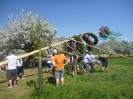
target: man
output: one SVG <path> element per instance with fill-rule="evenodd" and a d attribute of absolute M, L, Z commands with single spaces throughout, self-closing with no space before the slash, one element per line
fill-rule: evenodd
<path fill-rule="evenodd" d="M 12 88 L 12 79 L 13 77 L 14 85 L 14 86 L 18 86 L 16 85 L 17 73 L 17 69 L 16 71 L 17 63 L 17 59 L 18 57 L 12 54 L 14 53 L 11 51 L 9 51 L 9 56 L 7 56 L 8 63 L 7 70 L 7 78 L 9 81 L 9 85 L 11 85 L 7 88 Z"/>
<path fill-rule="evenodd" d="M 24 74 L 23 63 L 23 61 L 23 60 L 21 59 L 17 60 L 17 81 L 19 78 L 20 72 L 22 76 L 22 79 L 26 79 L 24 78 Z M 21 52 L 19 52 L 18 56 L 20 56 L 24 53 Z"/>
<path fill-rule="evenodd" d="M 47 58 L 42 58 L 42 59 L 47 61 L 47 68 L 46 72 L 48 73 L 50 69 L 50 73 L 52 73 L 52 66 L 53 68 L 52 61 L 52 56 L 53 58 L 52 52 L 49 52 L 47 56 Z"/>
<path fill-rule="evenodd" d="M 64 73 L 66 72 L 64 70 L 64 66 L 70 61 L 66 58 L 66 56 L 62 55 L 62 51 L 59 50 L 57 51 L 57 55 L 54 56 L 52 59 L 52 64 L 53 64 L 53 66 L 55 66 L 55 80 L 56 80 L 56 86 L 58 86 L 59 83 L 59 78 L 61 78 L 61 83 L 62 83 L 62 86 L 64 84 Z M 64 62 L 66 63 L 64 64 Z M 66 62 L 65 61 L 66 61 Z"/>
<path fill-rule="evenodd" d="M 90 64 L 91 69 L 92 73 L 95 71 L 94 66 L 95 61 L 96 63 L 95 57 L 93 53 L 94 52 L 90 52 L 91 61 Z"/>
<path fill-rule="evenodd" d="M 72 72 L 73 78 L 76 74 L 76 69 L 77 61 L 78 57 L 74 50 L 72 50 L 72 55 L 73 53 L 72 60 Z"/>
<path fill-rule="evenodd" d="M 84 55 L 83 56 L 82 71 L 86 73 L 86 74 L 89 73 L 88 66 L 91 61 L 91 58 L 88 53 L 88 50 L 86 50 Z"/>
<path fill-rule="evenodd" d="M 52 66 L 53 68 L 51 60 L 52 56 L 53 58 L 52 52 L 49 52 L 48 56 L 47 54 L 47 72 L 48 74 L 50 68 L 50 73 L 52 73 Z"/>
<path fill-rule="evenodd" d="M 102 58 L 99 54 L 98 57 L 98 61 L 99 59 L 102 63 L 102 71 L 104 71 L 104 67 L 105 67 L 107 71 L 108 69 L 108 62 L 107 58 L 103 57 Z"/>

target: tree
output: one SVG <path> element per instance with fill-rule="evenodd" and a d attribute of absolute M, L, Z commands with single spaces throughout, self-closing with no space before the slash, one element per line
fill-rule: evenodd
<path fill-rule="evenodd" d="M 97 46 L 100 48 L 108 51 L 119 54 L 128 55 L 128 56 L 133 53 L 133 42 L 123 41 L 125 40 L 119 41 L 118 41 L 114 39 L 110 39 L 109 41 L 105 42 L 102 43 Z"/>
<path fill-rule="evenodd" d="M 22 49 L 26 51 L 26 52 L 30 52 L 39 48 L 40 44 L 39 46 L 40 43 L 44 45 L 41 47 L 51 44 L 53 40 L 56 35 L 57 30 L 56 30 L 50 22 L 50 21 L 45 20 L 42 16 L 41 19 L 38 15 L 34 15 L 30 12 L 28 12 L 25 14 L 23 14 L 23 10 L 22 10 L 19 17 L 15 17 L 17 18 L 14 20 L 12 20 L 12 15 L 9 16 L 8 28 L 11 40 L 13 40 L 12 44 L 14 42 L 15 42 L 14 47 L 18 49 Z"/>
<path fill-rule="evenodd" d="M 1 51 L 9 50 L 14 49 L 21 49 L 27 52 L 27 53 L 40 48 L 51 44 L 55 40 L 56 36 L 57 29 L 54 28 L 50 21 L 45 20 L 44 17 L 39 17 L 37 14 L 33 15 L 31 11 L 24 13 L 24 10 L 23 10 L 19 13 L 21 14 L 14 19 L 13 18 L 13 14 L 12 14 L 8 16 L 9 20 L 7 24 L 7 29 L 0 28 L 0 39 L 1 37 L 0 41 L 2 46 L 0 47 L 2 48 Z M 4 41 L 3 43 L 3 39 L 4 37 Z"/>

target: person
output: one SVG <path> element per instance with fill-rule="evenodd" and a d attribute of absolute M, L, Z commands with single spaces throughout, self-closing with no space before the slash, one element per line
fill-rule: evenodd
<path fill-rule="evenodd" d="M 64 71 L 64 66 L 67 64 L 68 64 L 69 61 L 68 58 L 66 58 L 66 56 L 62 55 L 62 51 L 61 50 L 57 50 L 57 55 L 56 55 L 52 58 L 52 64 L 53 64 L 53 66 L 55 66 L 55 80 L 56 80 L 56 86 L 58 86 L 59 83 L 59 77 L 61 79 L 62 86 L 64 84 L 64 73 L 66 72 Z M 65 62 L 65 61 L 67 61 Z M 65 64 L 64 64 L 65 63 Z"/>
<path fill-rule="evenodd" d="M 89 54 L 88 55 L 88 50 L 86 50 L 83 56 L 82 71 L 85 72 L 87 75 L 89 73 L 88 66 L 91 61 L 91 58 Z"/>
<path fill-rule="evenodd" d="M 53 80 L 54 81 L 56 81 L 55 76 L 55 66 L 53 66 L 51 72 L 52 70 Z M 57 50 L 54 50 L 52 56 L 53 54 L 53 58 L 56 54 L 57 56 Z M 54 63 L 55 65 L 55 62 Z"/>
<path fill-rule="evenodd" d="M 90 52 L 91 62 L 90 61 L 91 72 L 94 73 L 95 72 L 94 65 L 95 61 L 96 63 L 95 57 L 93 52 Z"/>
<path fill-rule="evenodd" d="M 22 79 L 26 79 L 24 78 L 24 74 L 23 63 L 23 61 L 23 60 L 21 59 L 17 60 L 17 81 L 19 78 L 20 72 L 22 76 Z M 18 56 L 20 56 L 24 53 L 21 52 L 19 52 Z"/>
<path fill-rule="evenodd" d="M 0 66 L 0 72 L 6 71 L 7 63 L 6 65 Z M 4 60 L 8 60 L 5 58 L 7 58 L 7 54 L 4 59 Z M 3 59 L 0 60 L 1 62 L 2 60 Z"/>
<path fill-rule="evenodd" d="M 4 66 L 0 66 L 0 72 L 2 72 L 2 67 Z M 1 63 L 1 58 L 0 61 Z"/>
<path fill-rule="evenodd" d="M 14 55 L 12 51 L 9 51 L 9 55 L 7 57 L 8 64 L 7 67 L 7 78 L 9 81 L 9 87 L 7 88 L 12 88 L 12 79 L 13 77 L 14 85 L 14 86 L 18 86 L 16 85 L 17 73 L 17 69 L 16 71 L 17 63 L 17 58 L 19 58 L 15 55 Z"/>
<path fill-rule="evenodd" d="M 76 51 L 72 50 L 72 55 L 73 53 L 72 60 L 72 72 L 73 78 L 76 74 L 76 68 L 78 56 L 75 52 Z"/>
<path fill-rule="evenodd" d="M 108 62 L 107 58 L 103 57 L 102 58 L 99 54 L 98 56 L 98 60 L 100 60 L 102 64 L 102 70 L 103 72 L 105 67 L 107 71 L 108 69 Z"/>
<path fill-rule="evenodd" d="M 74 48 L 75 42 L 71 40 L 68 42 L 68 45 L 71 47 L 68 47 L 68 52 L 72 52 L 72 51 Z"/>
<path fill-rule="evenodd" d="M 31 65 L 33 69 L 35 66 L 35 60 L 34 57 L 31 61 Z"/>
<path fill-rule="evenodd" d="M 55 56 L 57 54 L 57 50 L 54 50 L 53 52 L 53 56 Z"/>
<path fill-rule="evenodd" d="M 48 74 L 50 68 L 50 73 L 52 73 L 52 66 L 53 68 L 52 63 L 51 61 L 53 60 L 51 60 L 53 56 L 51 52 L 49 52 L 49 54 L 47 56 L 47 72 Z"/>

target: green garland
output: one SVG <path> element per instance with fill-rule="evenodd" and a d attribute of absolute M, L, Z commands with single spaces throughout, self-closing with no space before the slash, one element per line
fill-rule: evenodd
<path fill-rule="evenodd" d="M 74 46 L 74 49 L 82 54 L 83 54 L 85 49 L 84 49 L 84 45 L 80 43 L 78 43 L 78 42 L 82 42 L 83 43 L 82 39 L 86 42 L 86 44 L 93 46 L 96 45 L 98 43 L 98 37 L 94 34 L 93 33 L 89 33 L 89 32 L 88 33 L 84 33 L 83 35 L 79 35 L 77 36 L 76 35 L 71 38 L 75 38 L 76 41 L 78 41 L 78 42 L 76 42 L 76 46 Z M 91 47 L 90 46 L 87 46 L 87 48 L 89 51 L 92 51 L 94 49 Z M 69 47 L 66 45 L 64 46 L 65 51 L 68 51 L 68 49 Z M 88 36 L 92 37 L 94 39 L 94 41 L 92 41 L 88 38 Z M 85 38 L 85 34 L 87 37 Z M 82 36 L 82 39 L 81 38 L 80 36 Z M 89 39 L 89 40 L 88 39 Z"/>
<path fill-rule="evenodd" d="M 88 32 L 88 33 L 83 34 L 82 39 L 89 45 L 93 46 L 97 44 L 98 42 L 98 38 L 95 34 L 91 33 Z M 89 46 L 86 48 L 90 51 L 94 50 L 93 49 L 93 48 Z M 95 41 L 91 41 L 88 37 L 85 36 L 91 36 L 94 40 Z"/>
<path fill-rule="evenodd" d="M 76 42 L 76 46 L 75 49 L 82 54 L 84 53 L 84 45 L 80 43 Z M 82 42 L 82 38 L 81 40 L 80 36 L 74 36 L 71 38 L 75 38 L 76 41 Z"/>

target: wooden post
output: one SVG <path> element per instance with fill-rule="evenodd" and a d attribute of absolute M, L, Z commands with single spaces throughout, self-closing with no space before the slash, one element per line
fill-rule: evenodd
<path fill-rule="evenodd" d="M 39 93 L 43 93 L 43 72 L 42 63 L 41 52 L 39 52 L 39 61 L 38 74 L 38 81 Z"/>

